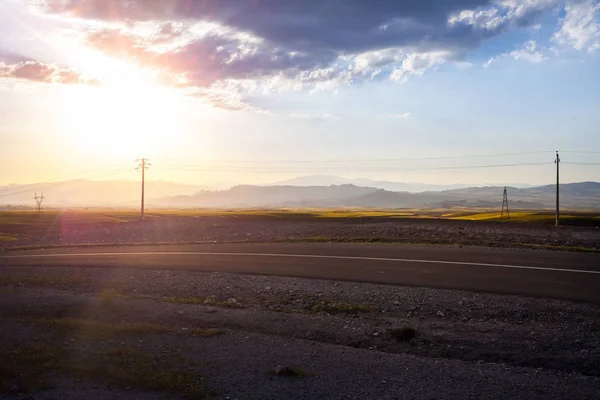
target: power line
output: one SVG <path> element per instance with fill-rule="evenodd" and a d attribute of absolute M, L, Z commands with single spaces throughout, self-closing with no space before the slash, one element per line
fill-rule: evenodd
<path fill-rule="evenodd" d="M 472 169 L 500 168 L 505 167 L 529 166 L 544 165 L 548 165 L 550 162 L 539 162 L 537 163 L 521 163 L 503 164 L 481 165 L 452 166 L 438 167 L 414 168 L 398 168 L 376 169 L 360 169 L 361 172 L 400 172 L 423 171 L 449 170 Z M 272 168 L 241 167 L 237 168 L 225 168 L 205 166 L 163 166 L 164 169 L 171 170 L 196 171 L 221 172 L 242 172 L 246 171 L 257 172 L 272 172 Z M 322 172 L 324 169 L 277 169 L 277 172 Z M 329 172 L 344 172 L 350 169 L 325 169 Z"/>
<path fill-rule="evenodd" d="M 600 165 L 600 163 L 584 162 L 563 162 L 564 164 L 575 165 Z"/>
<path fill-rule="evenodd" d="M 230 163 L 255 163 L 259 164 L 266 163 L 344 163 L 369 162 L 398 162 L 407 161 L 430 160 L 444 160 L 453 159 L 476 158 L 487 158 L 492 157 L 525 155 L 544 154 L 553 153 L 552 149 L 547 151 L 524 152 L 510 153 L 482 154 L 476 155 L 451 156 L 437 157 L 400 158 L 362 159 L 314 160 L 207 160 L 206 163 L 221 163 L 225 164 Z M 167 163 L 172 160 L 165 160 Z"/>
<path fill-rule="evenodd" d="M 566 153 L 574 153 L 591 154 L 600 154 L 600 151 L 576 151 L 570 150 L 572 151 L 566 150 L 561 150 L 561 152 Z"/>

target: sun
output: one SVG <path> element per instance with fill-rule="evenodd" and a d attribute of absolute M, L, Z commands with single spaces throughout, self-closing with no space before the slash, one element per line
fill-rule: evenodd
<path fill-rule="evenodd" d="M 73 88 L 64 99 L 66 110 L 66 127 L 70 140 L 78 150 L 91 151 L 98 153 L 109 153 L 114 156 L 135 158 L 159 152 L 161 148 L 171 145 L 178 137 L 177 96 L 172 89 L 160 86 L 133 68 L 112 68 L 102 81 L 103 85 L 99 87 L 83 87 Z"/>

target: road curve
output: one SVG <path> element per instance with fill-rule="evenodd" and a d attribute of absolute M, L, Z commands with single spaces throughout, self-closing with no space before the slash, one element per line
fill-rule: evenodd
<path fill-rule="evenodd" d="M 399 245 L 334 244 L 205 244 L 197 245 L 70 248 L 28 251 L 9 251 L 0 255 L 0 267 L 89 267 L 177 269 L 345 280 L 390 284 L 513 294 L 600 303 L 600 254 L 525 250 Z"/>

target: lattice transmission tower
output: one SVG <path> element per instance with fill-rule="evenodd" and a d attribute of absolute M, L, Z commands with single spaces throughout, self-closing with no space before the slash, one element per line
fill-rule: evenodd
<path fill-rule="evenodd" d="M 501 221 L 505 220 L 504 219 L 504 214 L 506 214 L 507 220 L 510 220 L 510 215 L 508 201 L 507 189 L 508 188 L 504 187 L 503 198 L 501 214 Z"/>
<path fill-rule="evenodd" d="M 36 202 L 36 208 L 38 213 L 41 213 L 42 209 L 42 205 L 43 201 L 45 198 L 45 197 L 42 191 L 41 196 L 39 196 L 38 197 L 37 192 L 35 192 L 34 198 Z"/>

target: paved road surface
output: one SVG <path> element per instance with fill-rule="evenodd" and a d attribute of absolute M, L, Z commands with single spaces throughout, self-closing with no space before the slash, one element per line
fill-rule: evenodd
<path fill-rule="evenodd" d="M 455 289 L 547 297 L 600 303 L 600 254 L 523 250 L 395 245 L 337 244 L 208 244 L 203 245 L 70 248 L 30 251 L 9 251 L 0 255 L 0 266 L 47 267 L 65 266 L 76 267 L 109 267 L 178 269 L 318 278 Z"/>

